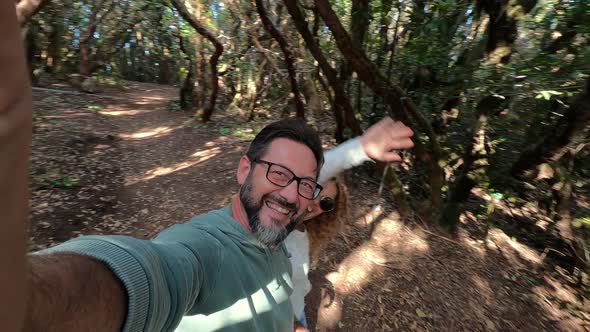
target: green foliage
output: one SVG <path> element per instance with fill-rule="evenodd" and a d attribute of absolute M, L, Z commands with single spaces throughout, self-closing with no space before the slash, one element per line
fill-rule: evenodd
<path fill-rule="evenodd" d="M 68 175 L 64 175 L 57 172 L 50 173 L 44 174 L 34 177 L 33 182 L 34 186 L 38 188 L 51 188 L 68 189 L 72 189 L 79 186 L 78 181 L 74 179 Z"/>
<path fill-rule="evenodd" d="M 367 9 L 350 0 L 332 0 L 331 4 L 343 25 L 354 38 L 367 26 L 362 49 L 388 82 L 377 83 L 397 85 L 415 104 L 424 124 L 410 114 L 410 123 L 418 139 L 431 153 L 435 142 L 440 145 L 441 155 L 435 157 L 446 177 L 441 185 L 444 198 L 451 197 L 455 182 L 463 172 L 496 201 L 522 206 L 529 198 L 527 191 L 543 191 L 543 198 L 550 190 L 530 180 L 531 190 L 511 177 L 510 168 L 520 152 L 539 142 L 565 113 L 575 97 L 580 94 L 588 76 L 590 19 L 590 2 L 582 0 L 560 1 L 556 0 L 532 1 L 537 5 L 527 14 L 514 12 L 514 8 L 503 7 L 493 15 L 508 14 L 515 22 L 516 40 L 512 40 L 489 18 L 494 6 L 478 12 L 477 5 L 492 4 L 488 1 L 439 0 L 435 1 L 370 1 Z M 214 48 L 188 24 L 165 2 L 148 0 L 88 2 L 56 0 L 42 10 L 30 25 L 27 39 L 31 67 L 39 81 L 45 72 L 54 78 L 66 78 L 80 69 L 80 42 L 93 21 L 101 20 L 88 44 L 93 77 L 103 86 L 123 86 L 122 79 L 181 85 L 191 70 L 194 86 L 194 98 L 207 99 L 211 90 L 207 63 Z M 227 107 L 235 98 L 237 107 L 242 107 L 253 99 L 257 106 L 257 116 L 269 118 L 279 117 L 284 104 L 290 102 L 284 57 L 277 44 L 261 25 L 256 9 L 246 0 L 229 3 L 190 0 L 202 24 L 213 32 L 225 47 L 217 68 L 222 72 L 218 107 L 235 113 L 236 107 Z M 271 19 L 285 36 L 295 57 L 298 85 L 303 86 L 304 80 L 312 79 L 323 109 L 330 109 L 333 92 L 297 33 L 292 21 L 281 2 L 266 2 Z M 357 119 L 366 127 L 386 114 L 389 108 L 354 74 L 345 83 L 345 91 Z M 346 62 L 330 31 L 311 9 L 303 7 L 309 28 L 317 28 L 315 37 L 325 58 L 340 75 Z M 423 160 L 411 159 L 412 164 L 400 177 L 417 201 L 428 199 L 431 176 Z M 589 163 L 587 154 L 576 158 L 572 178 L 576 192 L 588 192 Z M 251 124 L 224 124 L 211 129 L 222 135 L 229 135 L 242 139 L 251 139 L 259 129 Z M 496 96 L 504 102 L 490 113 L 483 128 L 475 128 L 481 101 L 490 96 Z M 331 113 L 318 110 L 307 119 L 325 132 L 333 132 L 334 123 Z M 483 130 L 485 157 L 468 155 L 475 129 Z M 500 39 L 500 45 L 511 56 L 501 62 L 491 60 L 488 48 L 494 37 Z M 437 135 L 428 137 L 425 127 L 438 124 L 443 117 L 443 105 L 450 105 L 453 112 L 437 130 Z M 99 111 L 103 105 L 81 102 L 80 108 Z M 181 112 L 180 102 L 175 100 L 167 104 L 171 112 Z M 49 109 L 60 100 L 46 99 L 40 110 Z M 494 207 L 484 204 L 480 215 L 487 216 Z M 459 215 L 464 206 L 458 203 L 451 214 Z M 253 79 L 260 74 L 261 87 L 252 86 Z M 345 128 L 340 137 L 352 137 L 351 129 Z M 51 179 L 56 183 L 67 187 L 69 180 Z M 195 128 L 211 128 L 200 123 L 190 123 Z M 261 73 L 259 67 L 263 61 L 268 62 Z M 471 156 L 476 160 L 465 166 Z"/>
<path fill-rule="evenodd" d="M 173 112 L 182 112 L 183 110 L 180 103 L 180 100 L 172 100 L 168 102 L 168 109 Z"/>
<path fill-rule="evenodd" d="M 584 217 L 582 217 L 572 220 L 572 226 L 576 228 L 579 228 L 584 227 L 590 229 L 590 217 L 588 216 Z"/>

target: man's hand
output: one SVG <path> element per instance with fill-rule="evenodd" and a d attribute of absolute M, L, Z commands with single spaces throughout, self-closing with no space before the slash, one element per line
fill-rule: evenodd
<path fill-rule="evenodd" d="M 395 121 L 391 117 L 386 117 L 367 129 L 360 138 L 361 144 L 367 156 L 376 161 L 390 162 L 401 161 L 400 155 L 393 150 L 407 149 L 415 146 L 410 137 L 414 134 L 411 129 L 401 122 Z"/>

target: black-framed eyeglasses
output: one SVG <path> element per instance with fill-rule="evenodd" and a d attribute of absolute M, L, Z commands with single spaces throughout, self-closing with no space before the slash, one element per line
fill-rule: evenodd
<path fill-rule="evenodd" d="M 259 159 L 255 159 L 253 163 L 263 163 L 268 165 L 266 177 L 271 183 L 281 187 L 286 187 L 294 181 L 297 181 L 298 194 L 303 197 L 310 200 L 317 198 L 323 188 L 323 187 L 313 180 L 309 178 L 301 178 L 296 176 L 292 171 L 285 167 L 274 163 Z"/>
<path fill-rule="evenodd" d="M 320 199 L 319 204 L 320 208 L 325 212 L 329 212 L 335 209 L 335 203 L 334 199 L 328 196 L 325 196 Z"/>

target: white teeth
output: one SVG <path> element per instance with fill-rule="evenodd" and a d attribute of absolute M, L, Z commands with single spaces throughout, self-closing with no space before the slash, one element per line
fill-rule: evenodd
<path fill-rule="evenodd" d="M 289 212 L 289 210 L 280 206 L 267 201 L 266 203 L 268 207 L 282 214 L 287 215 Z"/>

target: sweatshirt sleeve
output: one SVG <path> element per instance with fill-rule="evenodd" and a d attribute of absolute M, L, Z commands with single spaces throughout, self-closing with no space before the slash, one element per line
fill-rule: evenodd
<path fill-rule="evenodd" d="M 359 165 L 367 161 L 371 160 L 366 154 L 363 149 L 359 138 L 357 137 L 349 140 L 326 152 L 325 157 L 325 162 L 321 170 L 318 182 L 322 183 L 331 178 L 346 170 Z"/>
<path fill-rule="evenodd" d="M 207 261 L 219 261 L 220 256 L 210 257 L 217 251 L 215 242 L 208 238 L 207 234 L 187 224 L 175 226 L 167 231 L 167 238 L 174 238 L 174 234 L 182 234 L 181 239 L 173 241 L 156 239 L 151 241 L 124 236 L 87 236 L 74 239 L 52 248 L 39 252 L 40 254 L 56 252 L 69 252 L 92 257 L 106 264 L 121 281 L 126 289 L 128 300 L 128 309 L 123 331 L 128 332 L 151 331 L 173 331 L 187 311 L 194 311 L 202 295 L 201 290 L 209 287 L 215 277 L 207 274 L 206 267 L 202 258 L 205 255 Z M 192 246 L 193 243 L 208 244 L 207 253 L 200 253 L 197 246 Z M 192 243 L 184 242 L 188 237 Z"/>

